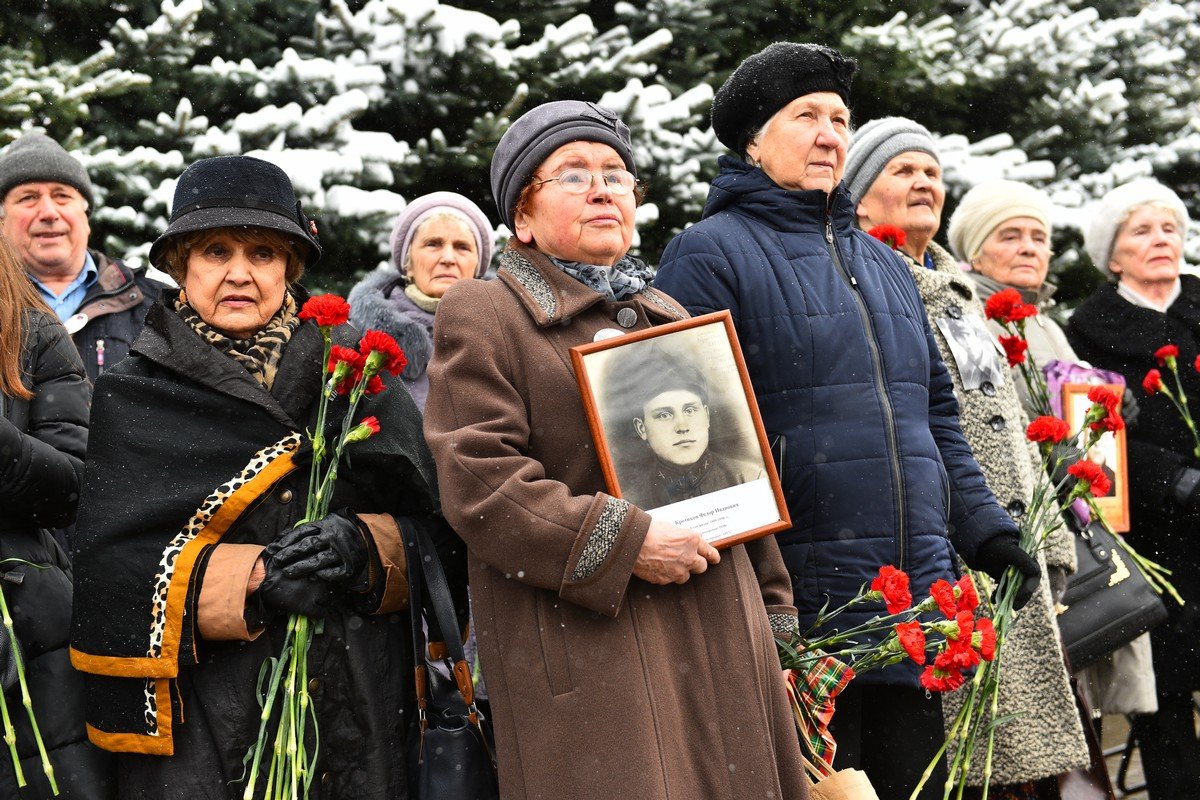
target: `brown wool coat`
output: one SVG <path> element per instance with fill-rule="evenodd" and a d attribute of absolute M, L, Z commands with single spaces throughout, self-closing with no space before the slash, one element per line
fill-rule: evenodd
<path fill-rule="evenodd" d="M 587 343 L 603 328 L 618 328 L 616 312 L 627 307 L 637 311 L 637 330 L 688 316 L 671 298 L 650 288 L 625 301 L 612 302 L 566 275 L 535 251 L 509 245 L 496 281 L 461 281 L 446 294 L 437 314 L 425 431 L 437 463 L 445 514 L 468 545 L 473 604 L 482 662 L 492 704 L 504 800 L 547 799 L 729 800 L 809 797 L 772 636 L 772 621 L 781 629 L 795 626 L 789 578 L 773 537 L 722 551 L 721 563 L 681 585 L 656 586 L 632 577 L 633 566 L 651 520 L 644 511 L 607 495 L 570 362 L 569 347 Z"/>

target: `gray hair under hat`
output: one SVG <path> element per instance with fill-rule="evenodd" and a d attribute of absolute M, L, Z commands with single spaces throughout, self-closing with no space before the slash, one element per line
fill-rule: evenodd
<path fill-rule="evenodd" d="M 558 148 L 571 142 L 586 141 L 608 144 L 619 154 L 628 170 L 637 177 L 629 129 L 614 111 L 590 102 L 567 100 L 544 103 L 530 110 L 517 119 L 502 136 L 493 156 L 490 169 L 490 183 L 493 197 L 502 221 L 511 229 L 515 228 L 513 219 L 520 194 L 542 163 Z"/>
<path fill-rule="evenodd" d="M 843 180 L 856 202 L 861 201 L 888 163 L 897 156 L 906 152 L 924 152 L 940 162 L 934 139 L 928 129 L 913 120 L 901 117 L 885 117 L 869 122 L 858 129 L 852 137 L 846 158 Z"/>
<path fill-rule="evenodd" d="M 1174 191 L 1155 180 L 1147 178 L 1136 180 L 1112 189 L 1099 201 L 1088 208 L 1087 214 L 1089 221 L 1084 232 L 1085 248 L 1097 269 L 1109 279 L 1115 278 L 1109 267 L 1114 241 L 1120 227 L 1134 209 L 1140 206 L 1151 204 L 1163 205 L 1174 211 L 1181 229 L 1181 234 L 1185 240 L 1189 219 L 1187 208 Z"/>
<path fill-rule="evenodd" d="M 977 184 L 964 195 L 950 220 L 947 236 L 952 251 L 959 259 L 969 262 L 977 256 L 987 238 L 1003 223 L 1014 218 L 1033 218 L 1045 227 L 1047 234 L 1051 233 L 1051 205 L 1048 195 L 1043 191 L 1024 183 L 1005 179 L 993 179 Z"/>
<path fill-rule="evenodd" d="M 0 201 L 15 187 L 25 183 L 46 182 L 60 183 L 71 186 L 80 192 L 90 207 L 93 203 L 92 184 L 82 164 L 72 156 L 57 142 L 41 132 L 30 132 L 11 143 L 0 157 Z"/>
<path fill-rule="evenodd" d="M 425 221 L 442 214 L 448 214 L 462 221 L 472 234 L 476 245 L 478 260 L 474 276 L 480 279 L 486 272 L 491 261 L 493 231 L 489 222 L 480 208 L 465 196 L 452 192 L 438 191 L 417 198 L 406 206 L 396 220 L 390 238 L 393 266 L 402 277 L 406 276 L 406 258 L 418 229 Z"/>

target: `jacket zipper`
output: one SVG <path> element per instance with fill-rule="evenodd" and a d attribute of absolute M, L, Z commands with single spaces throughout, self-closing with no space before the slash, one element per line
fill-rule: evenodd
<path fill-rule="evenodd" d="M 825 237 L 830 255 L 837 270 L 851 290 L 868 342 L 877 391 L 884 409 L 884 419 L 888 442 L 888 454 L 893 476 L 894 496 L 898 513 L 897 524 L 897 569 L 907 570 L 905 561 L 906 523 L 906 510 L 902 480 L 902 471 L 898 456 L 899 448 L 893 409 L 886 387 L 879 345 L 872 327 L 869 312 L 858 288 L 858 282 L 845 267 L 839 253 L 833 231 L 831 219 L 827 210 L 825 222 Z"/>

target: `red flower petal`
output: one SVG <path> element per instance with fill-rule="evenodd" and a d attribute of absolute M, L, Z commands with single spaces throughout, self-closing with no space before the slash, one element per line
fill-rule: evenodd
<path fill-rule="evenodd" d="M 303 320 L 314 320 L 319 327 L 329 327 L 347 323 L 350 310 L 350 306 L 344 298 L 333 294 L 326 294 L 312 297 L 304 303 L 298 316 Z"/>
<path fill-rule="evenodd" d="M 999 341 L 1003 348 L 1010 367 L 1014 367 L 1024 362 L 1026 358 L 1026 352 L 1028 348 L 1028 342 L 1020 336 L 1000 336 Z"/>
<path fill-rule="evenodd" d="M 1157 349 L 1154 354 L 1157 361 L 1160 366 L 1167 366 L 1168 359 L 1174 359 L 1178 357 L 1179 353 L 1178 347 L 1172 344 L 1167 344 Z"/>
<path fill-rule="evenodd" d="M 407 360 L 402 350 L 392 337 L 384 332 L 376 330 L 368 330 L 361 339 L 359 349 L 365 358 L 375 351 L 383 354 L 384 358 L 383 368 L 395 375 L 399 375 L 407 364 Z"/>
<path fill-rule="evenodd" d="M 911 659 L 918 665 L 924 665 L 926 660 L 926 638 L 919 622 L 914 621 L 906 623 L 898 623 L 895 628 L 899 642 Z"/>
<path fill-rule="evenodd" d="M 901 228 L 889 225 L 878 225 L 867 231 L 869 235 L 877 239 L 895 250 L 901 249 L 906 244 L 906 232 Z"/>
<path fill-rule="evenodd" d="M 930 588 L 930 594 L 934 599 L 944 616 L 948 619 L 954 619 L 957 613 L 957 601 L 954 595 L 953 587 L 946 580 L 940 579 L 932 584 Z"/>
<path fill-rule="evenodd" d="M 996 633 L 993 622 L 990 618 L 982 617 L 976 621 L 976 633 L 979 639 L 978 649 L 981 657 L 987 661 L 991 661 L 995 658 L 997 641 Z"/>
<path fill-rule="evenodd" d="M 1152 369 L 1147 372 L 1142 382 L 1143 389 L 1147 394 L 1152 395 L 1161 390 L 1163 386 L 1161 375 L 1158 369 Z M 1197 358 L 1198 362 L 1200 362 L 1200 357 Z"/>
<path fill-rule="evenodd" d="M 1056 417 L 1050 416 L 1040 416 L 1030 423 L 1027 428 L 1026 437 L 1031 441 L 1039 443 L 1049 443 L 1056 444 L 1062 441 L 1069 433 L 1069 428 L 1066 422 Z"/>
<path fill-rule="evenodd" d="M 1104 473 L 1102 467 L 1091 461 L 1084 458 L 1067 468 L 1068 473 L 1081 482 L 1086 482 L 1089 486 L 1088 490 L 1095 497 L 1106 496 L 1111 489 L 1111 481 Z"/>
<path fill-rule="evenodd" d="M 979 606 L 979 598 L 977 590 L 973 580 L 970 575 L 964 575 L 956 582 L 955 587 L 958 591 L 958 602 L 957 607 L 960 613 L 966 611 L 973 611 Z"/>
<path fill-rule="evenodd" d="M 912 603 L 909 579 L 907 574 L 891 565 L 886 565 L 880 568 L 879 575 L 871 582 L 871 590 L 882 593 L 889 614 L 897 614 L 909 608 Z"/>

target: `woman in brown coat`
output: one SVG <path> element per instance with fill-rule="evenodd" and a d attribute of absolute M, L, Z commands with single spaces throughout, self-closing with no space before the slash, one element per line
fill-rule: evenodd
<path fill-rule="evenodd" d="M 467 544 L 481 658 L 495 714 L 501 789 L 504 798 L 707 798 L 807 798 L 808 792 L 772 634 L 789 635 L 796 627 L 789 580 L 773 536 L 716 553 L 697 533 L 652 520 L 642 509 L 607 495 L 569 359 L 569 348 L 592 341 L 601 330 L 639 330 L 688 316 L 671 298 L 648 287 L 646 267 L 628 256 L 637 194 L 628 128 L 611 112 L 590 103 L 564 101 L 540 105 L 515 122 L 498 145 L 491 171 L 493 193 L 504 222 L 516 233 L 502 257 L 497 281 L 463 281 L 446 292 L 436 320 L 425 429 L 437 466 L 445 513 Z"/>

